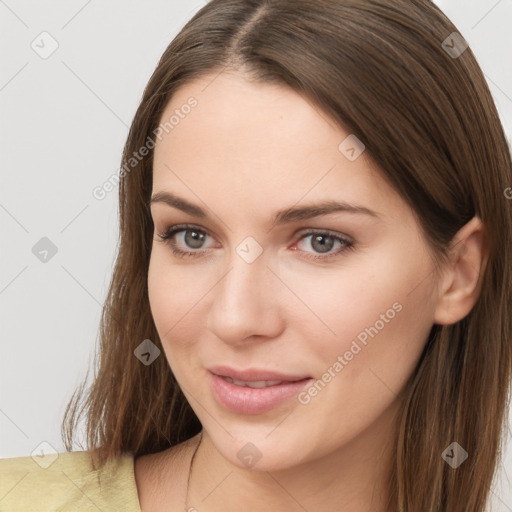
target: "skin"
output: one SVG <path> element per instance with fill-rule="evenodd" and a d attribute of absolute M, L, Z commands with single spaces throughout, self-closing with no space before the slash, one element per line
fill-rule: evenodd
<path fill-rule="evenodd" d="M 479 293 L 479 276 L 486 261 L 483 226 L 476 216 L 457 233 L 450 262 L 436 276 L 431 255 L 412 210 L 384 180 L 366 152 L 352 162 L 337 147 L 349 134 L 317 107 L 286 87 L 249 82 L 240 71 L 207 75 L 180 88 L 171 99 L 161 119 L 167 119 L 193 95 L 199 104 L 155 145 L 152 194 L 166 190 L 207 210 L 209 218 L 198 218 L 160 202 L 150 205 L 155 228 L 148 278 L 148 291 L 153 317 L 170 366 L 203 426 L 203 439 L 194 462 L 187 505 L 201 511 L 309 510 L 383 511 L 400 394 L 416 366 L 433 323 L 451 324 L 468 315 Z M 266 368 L 288 374 L 306 374 L 318 379 L 349 349 L 353 340 L 397 303 L 402 307 L 365 345 L 307 405 L 294 398 L 259 416 L 233 413 L 218 404 L 210 391 L 207 368 L 221 363 L 237 368 Z M 136 460 L 135 474 L 142 510 L 183 510 L 190 459 L 198 436 L 180 445 Z M 276 211 L 328 199 L 356 203 L 377 212 L 379 218 L 344 211 L 274 227 L 271 221 Z M 302 234 L 310 228 L 353 240 L 354 247 L 327 260 L 309 260 L 307 256 L 323 256 L 321 246 Z M 189 222 L 206 235 L 202 246 L 179 232 L 173 239 L 180 250 L 207 251 L 197 258 L 179 258 L 160 237 L 170 226 Z M 235 250 L 250 235 L 264 251 L 250 264 Z M 250 441 L 261 453 L 261 459 L 250 469 L 236 455 Z M 327 254 L 336 253 L 342 242 L 330 239 L 334 244 Z"/>

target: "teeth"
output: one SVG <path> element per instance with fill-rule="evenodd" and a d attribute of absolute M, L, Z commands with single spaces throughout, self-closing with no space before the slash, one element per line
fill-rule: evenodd
<path fill-rule="evenodd" d="M 282 383 L 282 381 L 243 381 L 235 379 L 228 377 L 223 377 L 225 380 L 238 386 L 256 388 L 261 388 L 265 387 L 274 386 Z"/>

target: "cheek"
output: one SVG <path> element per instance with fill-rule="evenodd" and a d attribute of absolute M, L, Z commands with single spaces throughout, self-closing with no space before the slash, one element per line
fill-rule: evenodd
<path fill-rule="evenodd" d="M 168 362 L 177 378 L 182 374 L 181 368 L 198 365 L 193 359 L 194 350 L 190 350 L 200 337 L 200 322 L 205 318 L 208 296 L 208 292 L 212 287 L 214 283 L 204 278 L 198 276 L 198 270 L 192 265 L 181 265 L 171 262 L 167 248 L 159 246 L 153 249 L 148 270 L 148 296 L 153 319 L 167 358 Z"/>
<path fill-rule="evenodd" d="M 193 295 L 200 297 L 196 289 L 192 290 L 189 282 L 187 285 L 187 273 L 182 271 L 179 266 L 169 264 L 168 257 L 165 253 L 166 249 L 158 246 L 152 253 L 148 271 L 148 296 L 153 319 L 161 340 L 166 348 L 168 339 L 183 339 L 179 335 L 187 321 L 187 313 L 191 308 L 194 301 Z"/>
<path fill-rule="evenodd" d="M 311 307 L 321 313 L 324 320 L 337 334 L 317 336 L 311 327 L 300 332 L 305 343 L 304 348 L 311 370 L 315 372 L 316 382 L 298 398 L 305 407 L 302 411 L 305 419 L 312 416 L 319 419 L 308 428 L 312 438 L 348 439 L 355 432 L 360 432 L 371 424 L 392 405 L 414 371 L 432 324 L 431 313 L 431 283 L 425 277 L 426 273 L 422 262 L 407 267 L 398 259 L 382 257 L 379 262 L 340 274 L 340 278 L 325 282 L 324 292 L 336 298 L 336 304 L 328 300 L 312 302 Z"/>
<path fill-rule="evenodd" d="M 309 347 L 316 362 L 317 377 L 329 381 L 329 373 L 344 376 L 334 380 L 331 390 L 369 401 L 389 390 L 398 393 L 410 376 L 421 354 L 433 322 L 433 291 L 430 261 L 419 247 L 414 258 L 404 262 L 393 250 L 379 252 L 379 258 L 359 264 L 324 283 L 323 294 L 316 291 L 309 296 L 311 306 L 334 333 L 315 337 L 312 328 L 308 337 L 311 341 Z"/>

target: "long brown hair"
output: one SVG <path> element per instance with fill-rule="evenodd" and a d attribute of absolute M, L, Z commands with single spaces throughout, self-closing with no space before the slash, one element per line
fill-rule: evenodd
<path fill-rule="evenodd" d="M 149 310 L 147 275 L 154 229 L 148 205 L 152 187 L 152 150 L 143 158 L 134 160 L 134 153 L 154 139 L 165 108 L 176 89 L 200 76 L 229 68 L 241 70 L 258 82 L 284 84 L 312 101 L 341 126 L 359 138 L 388 181 L 411 206 L 439 263 L 443 261 L 455 233 L 476 214 L 484 222 L 489 250 L 479 298 L 468 316 L 451 326 L 434 325 L 416 369 L 405 388 L 389 488 L 390 500 L 400 512 L 483 512 L 501 455 L 502 429 L 507 413 L 511 366 L 512 272 L 511 203 L 503 192 L 512 185 L 512 166 L 507 141 L 487 83 L 471 49 L 461 45 L 455 25 L 429 0 L 212 0 L 193 16 L 166 49 L 148 83 L 130 129 L 123 154 L 119 188 L 120 237 L 116 263 L 101 320 L 99 353 L 93 383 L 86 388 L 86 381 L 75 391 L 66 410 L 61 430 L 67 449 L 71 451 L 79 420 L 85 414 L 88 448 L 101 465 L 127 451 L 139 455 L 161 451 L 197 434 L 202 426 L 180 389 L 164 356 L 147 366 L 134 356 L 134 349 L 147 338 L 164 351 Z M 455 441 L 468 453 L 468 459 L 454 470 L 441 455 Z"/>

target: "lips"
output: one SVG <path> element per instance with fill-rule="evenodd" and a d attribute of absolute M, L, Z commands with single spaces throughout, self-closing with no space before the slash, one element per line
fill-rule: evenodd
<path fill-rule="evenodd" d="M 209 369 L 209 381 L 212 394 L 219 405 L 228 410 L 236 413 L 252 415 L 266 413 L 295 397 L 314 379 L 305 375 L 287 375 L 280 373 L 261 369 L 236 370 L 225 367 L 213 367 Z"/>
<path fill-rule="evenodd" d="M 242 381 L 244 385 L 238 385 L 233 382 L 228 382 L 233 379 L 226 377 L 222 377 L 211 372 L 208 372 L 210 388 L 212 394 L 214 398 L 220 406 L 232 412 L 248 415 L 255 415 L 265 413 L 277 408 L 282 404 L 289 401 L 296 396 L 314 379 L 308 378 L 296 381 L 284 380 L 277 384 L 268 386 L 260 385 L 270 381 Z M 299 404 L 295 399 L 295 405 Z"/>
<path fill-rule="evenodd" d="M 287 375 L 282 373 L 261 369 L 236 370 L 226 366 L 217 366 L 209 368 L 210 372 L 221 377 L 233 379 L 233 383 L 237 384 L 236 380 L 243 383 L 255 383 L 268 382 L 268 385 L 273 385 L 285 382 L 295 382 L 310 378 L 310 375 Z"/>

